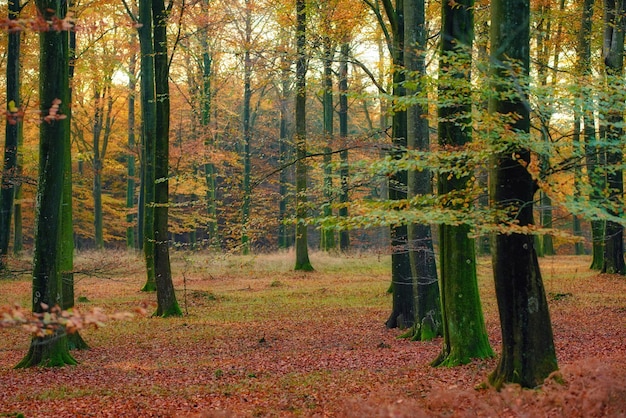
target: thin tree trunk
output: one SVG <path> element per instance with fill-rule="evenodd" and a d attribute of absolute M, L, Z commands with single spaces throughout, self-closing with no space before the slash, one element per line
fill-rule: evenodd
<path fill-rule="evenodd" d="M 341 56 L 338 85 L 339 93 L 339 133 L 342 149 L 339 154 L 340 162 L 340 179 L 341 183 L 340 206 L 338 213 L 340 218 L 346 218 L 348 215 L 349 189 L 349 170 L 347 142 L 348 132 L 348 72 L 349 44 L 345 41 L 341 46 Z M 348 230 L 340 230 L 339 235 L 339 246 L 341 251 L 345 253 L 350 249 L 350 235 Z"/>
<path fill-rule="evenodd" d="M 606 161 L 607 165 L 606 184 L 608 189 L 609 213 L 614 216 L 624 218 L 624 194 L 623 171 L 621 167 L 623 159 L 623 142 L 624 104 L 620 101 L 613 99 L 613 95 L 610 90 L 607 95 L 614 101 L 608 108 L 608 113 L 606 117 Z M 605 0 L 605 19 L 604 46 L 603 51 L 608 88 L 618 90 L 622 88 L 624 49 L 625 8 L 622 0 Z M 608 219 L 605 224 L 605 245 L 602 272 L 606 273 L 626 275 L 626 265 L 624 259 L 624 228 L 622 224 Z"/>
<path fill-rule="evenodd" d="M 295 239 L 296 253 L 296 261 L 294 270 L 309 271 L 313 270 L 308 254 L 307 233 L 307 226 L 305 222 L 308 213 L 307 206 L 307 165 L 306 158 L 307 154 L 306 137 L 306 79 L 307 67 L 306 44 L 306 31 L 307 17 L 305 0 L 296 0 L 296 12 L 297 16 L 296 33 L 297 58 L 296 67 L 295 129 L 296 161 L 296 235 Z"/>
<path fill-rule="evenodd" d="M 155 89 L 157 101 L 156 108 L 155 162 L 154 169 L 155 174 L 154 195 L 155 199 L 154 218 L 154 259 L 155 279 L 157 295 L 157 309 L 155 315 L 163 317 L 176 316 L 182 316 L 182 312 L 177 302 L 172 279 L 169 250 L 168 213 L 169 207 L 169 140 L 170 118 L 169 69 L 166 28 L 168 14 L 163 0 L 152 0 L 152 10 L 154 34 L 154 47 Z"/>
<path fill-rule="evenodd" d="M 251 153 L 250 149 L 251 135 L 251 100 L 252 92 L 251 88 L 252 66 L 251 55 L 250 55 L 252 31 L 251 12 L 249 0 L 245 0 L 246 14 L 245 20 L 244 85 L 243 110 L 242 120 L 243 140 L 243 186 L 242 223 L 241 243 L 243 256 L 250 254 L 250 240 L 248 231 L 250 218 L 251 190 Z"/>
<path fill-rule="evenodd" d="M 135 112 L 136 90 L 136 54 L 134 53 L 130 56 L 129 69 L 129 76 L 128 89 L 129 93 L 128 106 L 127 145 L 128 143 L 127 166 L 127 179 L 126 202 L 126 208 L 127 212 L 126 219 L 127 224 L 126 229 L 126 245 L 128 249 L 136 249 L 135 228 L 134 221 L 135 217 L 132 212 L 135 204 L 135 182 L 136 168 L 134 152 L 135 148 Z M 135 35 L 131 34 L 131 45 L 135 46 Z"/>
<path fill-rule="evenodd" d="M 8 32 L 6 83 L 7 117 L 5 128 L 4 162 L 0 187 L 0 269 L 4 267 L 8 253 L 11 229 L 11 221 L 14 205 L 16 188 L 19 183 L 18 176 L 18 147 L 22 130 L 22 122 L 19 114 L 21 110 L 20 85 L 20 53 L 21 31 L 17 30 Z M 21 11 L 21 5 L 20 0 L 8 0 L 8 17 L 10 21 L 16 21 Z"/>
<path fill-rule="evenodd" d="M 156 117 L 155 83 L 154 70 L 154 46 L 152 42 L 152 13 L 150 0 L 139 0 L 139 22 L 138 33 L 140 45 L 141 61 L 141 101 L 142 123 L 142 176 L 141 181 L 142 192 L 140 203 L 143 213 L 142 236 L 147 278 L 142 291 L 156 291 L 155 272 L 155 250 L 154 223 L 155 163 Z"/>
<path fill-rule="evenodd" d="M 332 217 L 333 182 L 332 174 L 332 146 L 334 131 L 333 127 L 334 117 L 333 90 L 333 74 L 332 65 L 334 58 L 335 48 L 329 36 L 325 36 L 323 42 L 324 46 L 323 57 L 324 64 L 323 79 L 324 90 L 323 93 L 323 129 L 324 133 L 323 182 L 323 192 L 324 196 L 323 213 L 324 217 Z M 325 251 L 329 251 L 335 248 L 335 233 L 334 228 L 322 228 L 321 233 L 321 250 Z"/>
<path fill-rule="evenodd" d="M 538 387 L 557 367 L 553 336 L 548 307 L 532 236 L 518 233 L 496 234 L 492 258 L 496 293 L 502 332 L 502 353 L 497 368 L 490 376 L 489 381 L 498 389 L 505 383 L 517 383 L 525 387 Z M 499 81 L 516 75 L 511 66 L 521 66 L 522 71 L 515 83 L 526 83 L 529 70 L 530 16 L 530 0 L 494 0 L 491 5 L 491 58 L 494 89 L 503 93 L 490 98 L 489 112 L 506 118 L 510 115 L 517 115 L 516 119 L 507 122 L 517 135 L 530 135 L 530 118 L 527 97 L 512 97 L 506 86 L 510 80 Z M 530 151 L 521 147 L 517 150 L 497 154 L 492 157 L 491 196 L 495 208 L 507 211 L 511 221 L 514 217 L 522 227 L 533 224 L 533 200 L 537 187 L 526 167 L 530 164 Z M 513 208 L 511 202 L 516 202 Z"/>

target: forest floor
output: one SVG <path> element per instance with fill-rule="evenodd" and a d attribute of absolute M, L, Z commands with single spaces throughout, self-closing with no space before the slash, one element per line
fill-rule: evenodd
<path fill-rule="evenodd" d="M 626 278 L 589 272 L 587 257 L 546 257 L 541 260 L 542 272 L 550 306 L 559 364 L 559 378 L 547 379 L 541 390 L 524 390 L 510 385 L 499 392 L 481 385 L 496 365 L 497 358 L 477 361 L 455 368 L 434 368 L 429 365 L 441 348 L 441 338 L 431 342 L 413 342 L 399 338 L 400 330 L 386 330 L 383 324 L 390 311 L 389 258 L 371 253 L 346 257 L 311 254 L 316 273 L 292 272 L 293 254 L 246 257 L 175 252 L 172 256 L 178 300 L 186 316 L 167 319 L 138 316 L 128 321 L 108 323 L 106 327 L 80 331 L 92 349 L 73 353 L 79 365 L 55 369 L 12 369 L 28 351 L 29 337 L 20 329 L 0 329 L 0 417 L 204 417 L 259 416 L 410 417 L 626 417 Z M 81 254 L 77 261 L 76 298 L 81 311 L 100 306 L 107 312 L 129 311 L 144 304 L 153 311 L 155 295 L 139 291 L 145 279 L 141 260 L 127 253 Z M 489 258 L 479 259 L 479 282 L 489 339 L 497 354 L 500 350 L 500 333 Z M 0 280 L 0 305 L 18 303 L 29 308 L 30 282 L 26 276 Z"/>

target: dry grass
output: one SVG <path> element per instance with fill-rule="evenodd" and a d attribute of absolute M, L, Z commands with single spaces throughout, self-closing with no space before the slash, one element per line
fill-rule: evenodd
<path fill-rule="evenodd" d="M 28 338 L 18 330 L 0 330 L 0 417 L 24 413 L 27 417 L 122 416 L 345 416 L 572 417 L 626 416 L 626 346 L 625 341 L 626 281 L 623 277 L 598 275 L 587 270 L 588 259 L 581 257 L 549 257 L 541 260 L 546 290 L 549 297 L 563 384 L 550 379 L 541 392 L 509 387 L 501 392 L 474 389 L 496 365 L 496 360 L 478 361 L 459 368 L 432 368 L 427 364 L 437 355 L 441 342 L 416 343 L 398 339 L 399 331 L 385 329 L 383 325 L 390 308 L 388 258 L 369 253 L 346 258 L 315 253 L 311 257 L 316 273 L 292 272 L 293 254 L 275 254 L 246 257 L 174 252 L 172 258 L 179 303 L 188 313 L 185 317 L 168 319 L 142 318 L 81 332 L 93 349 L 76 353 L 79 366 L 53 370 L 12 370 L 28 348 Z M 130 309 L 141 304 L 153 304 L 154 295 L 137 291 L 143 283 L 143 261 L 125 253 L 81 254 L 77 263 L 85 272 L 98 267 L 94 276 L 78 276 L 75 295 L 85 301 L 79 307 L 101 306 L 110 312 Z M 488 258 L 479 260 L 480 285 L 486 322 L 493 347 L 499 351 L 499 329 Z M 19 302 L 25 306 L 30 297 L 29 277 L 0 281 L 0 304 Z"/>

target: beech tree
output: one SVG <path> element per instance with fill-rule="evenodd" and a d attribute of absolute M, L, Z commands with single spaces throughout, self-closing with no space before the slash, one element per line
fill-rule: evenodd
<path fill-rule="evenodd" d="M 494 206 L 507 216 L 499 222 L 506 223 L 515 219 L 519 228 L 526 228 L 533 224 L 533 203 L 537 186 L 528 170 L 531 160 L 530 151 L 522 146 L 530 130 L 530 119 L 528 101 L 524 92 L 528 82 L 530 54 L 530 0 L 494 0 L 491 4 L 491 41 L 490 58 L 494 93 L 489 99 L 489 112 L 502 118 L 502 128 L 494 132 L 499 150 L 492 158 L 490 195 Z M 488 378 L 497 389 L 506 383 L 517 383 L 524 387 L 537 387 L 551 373 L 557 369 L 557 364 L 550 318 L 533 236 L 521 229 L 505 233 L 499 233 L 495 235 L 492 259 L 496 293 L 502 332 L 502 351 L 497 368 Z"/>
<path fill-rule="evenodd" d="M 62 209 L 64 194 L 64 174 L 66 170 L 66 160 L 69 156 L 69 52 L 69 24 L 65 19 L 67 11 L 67 2 L 59 0 L 36 0 L 38 16 L 46 26 L 40 33 L 39 64 L 39 89 L 41 118 L 39 134 L 39 177 L 37 195 L 35 243 L 33 272 L 32 303 L 33 311 L 40 313 L 63 304 L 63 246 L 62 241 L 65 237 L 62 230 L 63 221 Z M 16 367 L 21 368 L 39 365 L 48 366 L 62 366 L 68 364 L 77 364 L 70 354 L 67 337 L 61 328 L 51 334 L 41 337 L 33 337 L 27 354 Z"/>
<path fill-rule="evenodd" d="M 13 30 L 8 32 L 6 64 L 6 87 L 7 117 L 5 129 L 4 161 L 0 186 L 0 269 L 4 267 L 6 257 L 8 252 L 11 228 L 11 222 L 16 189 L 18 184 L 18 146 L 22 132 L 20 86 L 20 52 L 21 30 Z M 12 22 L 17 20 L 22 8 L 20 0 L 8 0 L 8 17 Z"/>
<path fill-rule="evenodd" d="M 441 272 L 440 276 L 444 341 L 442 352 L 432 364 L 450 366 L 467 363 L 473 358 L 485 358 L 493 356 L 484 323 L 477 282 L 475 248 L 474 240 L 469 238 L 470 228 L 468 224 L 452 225 L 444 223 L 439 226 L 440 264 Z M 441 48 L 438 91 L 439 96 L 438 127 L 439 146 L 443 149 L 461 149 L 471 141 L 471 115 L 472 97 L 470 88 L 474 18 L 473 14 L 474 0 L 462 0 L 453 4 L 444 1 L 442 8 Z M 455 208 L 459 195 L 469 188 L 473 180 L 471 176 L 443 171 L 438 174 L 438 192 L 444 199 L 444 205 Z"/>
<path fill-rule="evenodd" d="M 305 220 L 307 213 L 307 164 L 306 159 L 307 155 L 306 136 L 306 81 L 307 65 L 306 42 L 307 14 L 306 0 L 296 0 L 296 83 L 295 114 L 295 136 L 296 158 L 296 234 L 295 238 L 296 256 L 295 270 L 312 271 L 313 269 L 308 256 L 307 227 Z"/>
<path fill-rule="evenodd" d="M 412 339 L 425 341 L 441 335 L 443 331 L 442 324 L 440 293 L 430 224 L 411 224 L 408 228 L 412 274 L 414 281 L 416 298 L 415 321 L 411 334 Z M 425 22 L 425 0 L 405 0 L 405 67 L 407 72 L 421 78 L 416 81 L 407 80 L 407 97 L 414 95 L 425 97 L 421 80 L 426 74 L 425 56 L 427 45 L 427 30 Z M 407 107 L 407 145 L 410 150 L 428 151 L 430 142 L 429 138 L 428 107 L 426 103 Z M 408 198 L 432 193 L 431 170 L 410 170 L 408 176 Z"/>
<path fill-rule="evenodd" d="M 608 89 L 608 111 L 605 117 L 607 125 L 605 131 L 606 161 L 607 165 L 606 182 L 608 193 L 608 213 L 614 217 L 623 218 L 624 214 L 623 200 L 624 196 L 623 171 L 621 167 L 623 160 L 623 135 L 624 111 L 623 96 L 618 92 L 622 87 L 624 52 L 624 32 L 626 23 L 625 6 L 622 0 L 604 0 L 604 36 L 603 53 Z M 602 272 L 626 275 L 626 265 L 624 261 L 624 226 L 614 220 L 610 219 L 606 221 L 604 234 L 605 244 Z"/>

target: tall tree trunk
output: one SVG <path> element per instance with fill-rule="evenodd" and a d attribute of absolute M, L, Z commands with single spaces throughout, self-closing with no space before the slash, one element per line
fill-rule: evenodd
<path fill-rule="evenodd" d="M 166 34 L 168 13 L 163 0 L 152 0 L 152 10 L 154 34 L 154 56 L 156 104 L 156 119 L 155 160 L 155 177 L 154 192 L 155 202 L 153 227 L 154 231 L 154 263 L 157 298 L 157 309 L 155 315 L 163 317 L 176 316 L 181 316 L 182 312 L 177 302 L 172 279 L 169 250 L 168 214 L 169 206 L 169 138 L 170 116 L 169 71 L 167 40 Z"/>
<path fill-rule="evenodd" d="M 606 183 L 608 190 L 609 207 L 608 211 L 611 215 L 622 218 L 624 217 L 624 194 L 623 171 L 621 167 L 623 160 L 623 142 L 624 104 L 609 91 L 608 97 L 615 102 L 608 106 L 609 111 L 606 117 L 606 160 L 607 166 Z M 604 25 L 605 25 L 603 54 L 608 88 L 618 90 L 622 89 L 624 52 L 625 6 L 623 0 L 605 0 Z M 602 273 L 626 275 L 626 265 L 624 259 L 624 225 L 608 219 L 605 224 L 605 246 Z"/>
<path fill-rule="evenodd" d="M 333 74 L 332 65 L 334 58 L 335 48 L 332 41 L 327 34 L 323 40 L 323 60 L 324 64 L 323 79 L 324 90 L 323 93 L 323 130 L 324 134 L 323 181 L 323 191 L 324 197 L 323 216 L 328 217 L 332 216 L 333 183 L 332 174 L 332 145 L 334 133 L 333 125 L 334 119 L 333 86 Z M 322 228 L 321 233 L 321 250 L 325 251 L 329 251 L 335 248 L 335 232 L 334 228 Z"/>
<path fill-rule="evenodd" d="M 39 313 L 63 304 L 62 268 L 63 264 L 62 227 L 62 209 L 64 189 L 64 176 L 66 172 L 66 159 L 69 154 L 69 81 L 69 32 L 50 27 L 40 32 L 39 92 L 42 120 L 40 124 L 39 167 L 39 178 L 37 195 L 36 222 L 32 297 L 33 311 Z M 68 341 L 62 330 L 58 330 L 53 335 L 33 338 L 27 356 L 15 367 L 20 368 L 39 365 L 46 366 L 62 366 L 68 364 L 77 364 L 69 352 Z M 65 17 L 67 12 L 67 2 L 58 0 L 36 0 L 36 6 L 39 14 L 48 22 Z"/>
<path fill-rule="evenodd" d="M 207 42 L 208 32 L 204 27 L 200 32 L 202 49 L 202 76 L 201 125 L 203 126 L 205 135 L 204 145 L 209 156 L 215 143 L 210 129 L 212 105 L 212 67 L 213 63 L 211 51 Z M 217 247 L 219 243 L 218 232 L 217 209 L 216 203 L 217 199 L 216 182 L 216 168 L 212 158 L 208 158 L 204 166 L 204 173 L 207 190 L 206 195 L 207 213 L 208 217 L 207 222 L 207 233 L 210 246 Z M 204 0 L 204 4 L 208 9 L 208 0 Z"/>
<path fill-rule="evenodd" d="M 70 310 L 75 306 L 74 287 L 74 242 L 73 219 L 73 197 L 71 147 L 71 134 L 68 123 L 68 128 L 65 133 L 65 142 L 66 146 L 65 153 L 63 193 L 62 207 L 61 234 L 61 261 L 60 268 L 62 279 L 62 287 L 63 299 L 62 308 L 65 310 Z M 76 31 L 72 30 L 69 34 L 69 75 L 68 110 L 68 117 L 71 121 L 72 88 L 74 75 L 76 56 Z M 84 350 L 89 348 L 78 331 L 68 335 L 68 346 L 70 350 Z M 71 1 L 70 8 L 73 8 L 75 2 Z"/>
<path fill-rule="evenodd" d="M 347 142 L 348 134 L 348 72 L 349 44 L 345 41 L 341 46 L 341 58 L 339 70 L 338 88 L 339 90 L 339 133 L 342 149 L 339 154 L 340 162 L 340 179 L 341 183 L 340 206 L 338 213 L 340 218 L 346 218 L 348 215 L 349 189 L 349 170 Z M 339 235 L 339 247 L 342 252 L 347 252 L 350 247 L 350 236 L 348 230 L 340 230 Z"/>
<path fill-rule="evenodd" d="M 391 246 L 392 280 L 391 288 L 392 294 L 392 311 L 386 322 L 386 328 L 409 328 L 414 325 L 415 317 L 415 302 L 412 270 L 410 260 L 408 240 L 408 225 L 400 225 L 390 227 Z M 404 65 L 404 0 L 396 0 L 394 8 L 390 0 L 383 2 L 388 19 L 391 23 L 392 35 L 390 50 L 393 68 L 393 95 L 397 97 L 405 96 L 404 79 L 404 72 L 400 70 Z M 392 122 L 392 158 L 402 158 L 407 145 L 407 118 L 405 110 L 398 109 L 394 112 Z M 402 169 L 389 177 L 389 200 L 403 200 L 407 198 L 408 172 Z"/>
<path fill-rule="evenodd" d="M 279 175 L 279 192 L 280 196 L 279 207 L 279 219 L 278 244 L 278 249 L 286 249 L 293 245 L 293 235 L 290 228 L 287 227 L 287 220 L 288 216 L 287 211 L 290 182 L 289 179 L 289 172 L 285 166 L 286 161 L 290 158 L 290 144 L 287 126 L 289 84 L 289 78 L 291 63 L 287 57 L 286 46 L 282 45 L 281 68 L 281 87 L 279 100 L 280 104 L 279 143 L 279 167 L 282 168 Z"/>
<path fill-rule="evenodd" d="M 241 236 L 242 254 L 247 255 L 250 253 L 250 240 L 248 231 L 250 218 L 251 188 L 251 153 L 250 149 L 251 133 L 251 100 L 252 92 L 251 88 L 252 68 L 251 51 L 252 33 L 251 10 L 249 0 L 245 0 L 246 13 L 245 18 L 244 83 L 243 111 L 242 120 L 243 142 L 243 186 L 242 221 L 242 231 Z"/>
<path fill-rule="evenodd" d="M 605 187 L 605 180 L 600 167 L 601 163 L 604 159 L 599 150 L 592 107 L 586 105 L 581 110 L 583 121 L 583 131 L 584 149 L 588 180 L 592 187 L 590 195 L 591 202 L 596 204 L 602 199 L 601 192 Z M 581 99 L 586 103 L 590 103 L 593 97 L 589 85 L 592 77 L 591 60 L 591 44 L 592 22 L 595 0 L 584 0 L 582 6 L 581 27 L 578 38 L 577 72 L 582 79 L 581 86 Z M 591 220 L 592 242 L 592 262 L 590 268 L 594 270 L 601 270 L 604 256 L 604 220 Z"/>
<path fill-rule="evenodd" d="M 502 353 L 497 367 L 488 380 L 498 389 L 505 383 L 517 383 L 525 387 L 537 387 L 557 366 L 550 316 L 532 236 L 520 233 L 496 234 L 492 260 L 493 264 L 495 287 L 502 332 Z M 494 89 L 503 93 L 490 98 L 489 112 L 506 118 L 510 115 L 516 115 L 515 120 L 505 121 L 517 135 L 530 135 L 530 120 L 527 97 L 514 97 L 506 86 L 511 84 L 509 79 L 517 74 L 511 67 L 522 68 L 515 84 L 525 84 L 529 73 L 530 13 L 530 0 L 494 0 L 491 5 L 491 58 Z M 492 169 L 491 197 L 495 208 L 507 211 L 510 220 L 516 219 L 521 227 L 533 224 L 533 200 L 537 187 L 526 167 L 531 163 L 530 152 L 526 149 L 519 147 L 494 155 L 491 163 Z"/>
<path fill-rule="evenodd" d="M 19 114 L 21 105 L 20 90 L 20 53 L 21 31 L 8 31 L 6 82 L 7 117 L 5 131 L 4 161 L 0 189 L 0 269 L 4 268 L 9 246 L 11 227 L 11 221 L 15 197 L 15 192 L 19 181 L 17 176 L 18 172 L 18 147 L 22 130 L 22 122 Z M 8 0 L 8 17 L 10 21 L 16 21 L 21 11 L 20 0 Z"/>
<path fill-rule="evenodd" d="M 458 225 L 441 224 L 439 228 L 440 262 L 441 274 L 440 278 L 443 320 L 443 331 L 444 339 L 442 351 L 432 365 L 452 366 L 467 363 L 473 358 L 485 358 L 493 356 L 485 327 L 477 284 L 475 246 L 474 240 L 469 238 L 470 226 L 466 224 Z M 442 8 L 442 32 L 438 92 L 440 103 L 438 113 L 439 120 L 438 133 L 440 149 L 463 149 L 471 140 L 471 72 L 474 15 L 473 14 L 474 0 L 463 0 L 455 4 L 444 2 Z M 441 198 L 452 196 L 450 200 L 464 192 L 473 180 L 470 176 L 464 176 L 451 172 L 442 172 L 438 177 L 438 191 Z M 459 209 L 454 204 L 448 203 L 450 207 Z"/>
<path fill-rule="evenodd" d="M 127 211 L 126 220 L 127 224 L 126 229 L 126 248 L 131 249 L 136 248 L 135 228 L 134 221 L 135 217 L 132 212 L 135 204 L 135 185 L 136 165 L 134 153 L 135 147 L 135 112 L 136 90 L 136 54 L 133 52 L 130 58 L 129 67 L 129 75 L 128 88 L 129 94 L 128 105 L 127 146 L 128 144 L 127 165 L 126 209 Z M 131 45 L 134 46 L 136 41 L 135 35 L 131 34 Z"/>
<path fill-rule="evenodd" d="M 139 21 L 138 34 L 140 45 L 141 84 L 142 142 L 141 148 L 142 166 L 140 206 L 143 212 L 142 223 L 143 246 L 147 278 L 142 291 L 156 291 L 155 272 L 155 239 L 154 235 L 155 171 L 155 163 L 156 115 L 154 47 L 152 39 L 152 19 L 151 0 L 139 0 Z"/>
<path fill-rule="evenodd" d="M 306 44 L 307 5 L 305 0 L 296 0 L 296 12 L 297 16 L 296 31 L 296 46 L 297 50 L 296 73 L 295 125 L 296 165 L 296 233 L 295 241 L 296 251 L 296 261 L 294 270 L 309 271 L 313 270 L 308 254 L 307 233 L 307 227 L 305 220 L 308 212 L 307 207 L 307 164 L 306 159 L 307 155 L 306 136 L 306 79 L 307 67 Z"/>
<path fill-rule="evenodd" d="M 422 225 L 410 224 L 408 231 L 409 246 L 416 298 L 416 311 L 415 322 L 411 332 L 411 338 L 415 340 L 430 340 L 443 333 L 440 294 L 430 225 Z M 424 0 L 405 0 L 405 69 L 415 77 L 422 77 L 426 75 L 425 59 L 424 55 L 426 50 L 427 30 L 425 26 L 425 7 Z M 424 151 L 429 150 L 429 130 L 426 105 L 414 105 L 407 108 L 407 144 L 409 149 Z M 432 193 L 431 173 L 427 170 L 421 171 L 409 171 L 408 176 L 408 198 Z M 422 80 L 418 78 L 416 89 L 407 89 L 407 95 L 418 95 L 423 93 L 420 86 Z"/>

